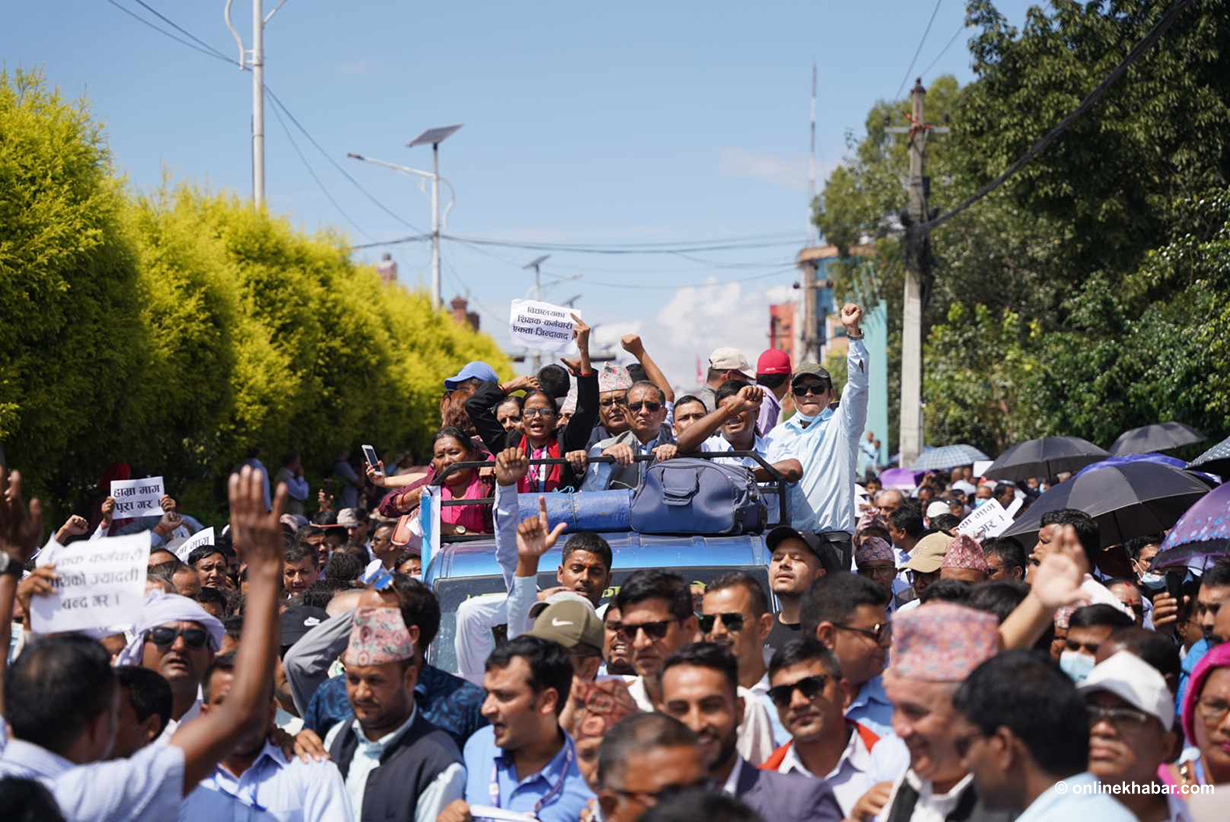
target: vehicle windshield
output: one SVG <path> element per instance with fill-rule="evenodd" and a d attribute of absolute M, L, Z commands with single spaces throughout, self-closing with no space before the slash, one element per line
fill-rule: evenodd
<path fill-rule="evenodd" d="M 505 593 L 503 578 L 499 575 L 438 580 L 435 587 L 442 614 L 439 632 L 428 652 L 428 663 L 451 673 L 457 673 L 455 644 L 456 628 L 456 612 L 461 603 L 473 597 L 491 593 Z M 752 566 L 703 566 L 675 569 L 690 583 L 705 585 L 722 575 L 737 570 L 747 572 L 757 579 L 766 591 L 770 589 L 767 568 L 762 565 Z M 638 568 L 620 568 L 614 570 L 612 584 L 604 593 L 602 603 L 606 602 L 616 594 L 622 584 Z M 559 585 L 553 572 L 538 574 L 538 588 L 542 590 Z M 699 611 L 700 605 L 698 600 L 695 607 Z"/>

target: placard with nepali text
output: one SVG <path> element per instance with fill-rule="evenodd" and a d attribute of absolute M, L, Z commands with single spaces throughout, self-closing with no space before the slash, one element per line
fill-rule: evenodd
<path fill-rule="evenodd" d="M 31 602 L 31 630 L 38 633 L 86 630 L 135 623 L 143 608 L 146 570 L 150 552 L 150 532 L 146 531 L 138 534 L 95 540 L 80 541 L 45 552 L 46 562 L 54 562 L 58 579 L 53 581 L 53 594 L 33 596 Z"/>
<path fill-rule="evenodd" d="M 159 503 L 164 494 L 163 477 L 159 476 L 133 480 L 112 480 L 110 495 L 115 501 L 113 517 L 119 519 L 149 516 L 161 516 L 163 512 Z"/>
<path fill-rule="evenodd" d="M 978 507 L 959 523 L 956 529 L 958 533 L 969 536 L 980 541 L 984 539 L 997 536 L 1009 527 L 1013 522 L 1013 518 L 996 499 L 989 499 Z"/>
<path fill-rule="evenodd" d="M 510 334 L 514 344 L 542 351 L 564 352 L 572 345 L 574 324 L 573 315 L 580 318 L 582 314 L 578 310 L 533 300 L 511 300 Z"/>
<path fill-rule="evenodd" d="M 174 549 L 176 555 L 180 561 L 187 563 L 189 556 L 194 549 L 201 546 L 211 546 L 215 544 L 215 533 L 213 527 L 207 527 L 198 532 L 194 535 L 180 544 Z"/>

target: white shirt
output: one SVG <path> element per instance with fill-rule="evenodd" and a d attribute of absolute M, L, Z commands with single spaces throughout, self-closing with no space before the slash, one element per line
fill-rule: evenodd
<path fill-rule="evenodd" d="M 939 795 L 933 794 L 931 781 L 920 779 L 910 767 L 895 781 L 886 804 L 876 819 L 881 821 L 886 820 L 902 784 L 906 782 L 918 793 L 918 799 L 909 822 L 944 822 L 949 814 L 954 810 L 966 788 L 972 785 L 973 775 L 968 774 L 946 793 Z"/>
<path fill-rule="evenodd" d="M 1037 797 L 1017 818 L 1016 822 L 1043 822 L 1047 820 L 1088 820 L 1092 822 L 1134 822 L 1138 818 L 1108 793 L 1095 793 L 1090 790 L 1098 781 L 1092 774 L 1086 772 L 1072 776 L 1049 788 Z M 1056 789 L 1062 783 L 1062 789 Z"/>
<path fill-rule="evenodd" d="M 169 744 L 178 727 L 191 721 L 199 716 L 201 706 L 203 701 L 201 696 L 198 691 L 198 697 L 191 707 L 183 714 L 179 720 L 169 719 L 159 737 L 151 744 L 164 746 Z"/>
<path fill-rule="evenodd" d="M 765 460 L 774 463 L 790 458 L 798 459 L 803 469 L 802 480 L 790 486 L 789 500 L 792 528 L 816 532 L 844 531 L 853 535 L 856 523 L 854 491 L 858 443 L 866 424 L 869 380 L 867 350 L 861 340 L 850 340 L 847 358 L 847 382 L 837 411 L 827 410 L 804 429 L 797 415 L 778 424 L 765 438 L 769 445 Z"/>
<path fill-rule="evenodd" d="M 763 704 L 750 689 L 739 686 L 737 693 L 744 701 L 744 712 L 741 724 L 738 729 L 737 750 L 740 755 L 754 766 L 758 766 L 772 755 L 774 748 L 772 727 L 768 713 Z M 653 712 L 657 709 L 648 697 L 643 678 L 638 676 L 628 683 L 629 693 L 642 711 Z"/>
<path fill-rule="evenodd" d="M 296 757 L 288 760 L 279 748 L 267 743 L 256 759 L 238 778 L 220 763 L 184 800 L 179 809 L 179 819 L 189 822 L 196 820 L 226 820 L 236 822 L 335 822 L 353 822 L 356 817 L 340 773 L 332 761 L 304 763 Z"/>
<path fill-rule="evenodd" d="M 737 789 L 739 777 L 743 766 L 743 758 L 737 756 L 735 763 L 723 786 L 722 792 L 731 796 L 737 796 Z"/>
<path fill-rule="evenodd" d="M 827 775 L 816 775 L 809 771 L 798 756 L 795 744 L 791 743 L 778 769 L 782 773 L 795 773 L 812 778 L 823 777 L 831 787 L 843 813 L 849 816 L 854 805 L 870 788 L 879 783 L 896 779 L 909 764 L 909 752 L 897 736 L 882 736 L 873 748 L 868 748 L 861 734 L 855 728 L 850 735 L 850 739 L 837 764 Z"/>
<path fill-rule="evenodd" d="M 380 765 L 380 759 L 385 750 L 408 730 L 417 716 L 416 705 L 407 720 L 393 732 L 374 742 L 367 739 L 358 720 L 351 722 L 358 743 L 345 780 L 345 787 L 357 816 L 361 816 L 368 775 Z M 456 763 L 443 770 L 417 798 L 415 809 L 415 822 L 433 822 L 446 806 L 455 800 L 465 798 L 466 768 L 460 763 Z M 345 726 L 344 722 L 338 722 L 328 733 L 324 743 L 326 750 L 330 749 L 334 741 Z"/>
<path fill-rule="evenodd" d="M 719 434 L 708 438 L 701 443 L 699 451 L 709 453 L 721 453 L 735 451 L 734 447 L 723 435 Z M 730 457 L 728 458 L 719 458 L 712 461 L 719 463 L 746 467 L 754 470 L 762 466 L 751 457 Z M 767 454 L 769 445 L 768 441 L 758 435 L 754 435 L 752 448 L 743 450 L 752 450 L 763 458 Z"/>

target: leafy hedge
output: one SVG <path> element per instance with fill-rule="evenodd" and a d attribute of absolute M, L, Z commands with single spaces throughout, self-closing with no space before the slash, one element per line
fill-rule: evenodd
<path fill-rule="evenodd" d="M 382 284 L 373 268 L 352 264 L 344 237 L 326 232 L 313 237 L 229 194 L 206 194 L 187 184 L 134 196 L 116 174 L 100 128 L 91 121 L 83 101 L 72 105 L 44 87 L 41 76 L 20 72 L 0 74 L 0 439 L 8 464 L 22 468 L 34 490 L 51 500 L 57 517 L 81 503 L 110 462 L 129 462 L 136 472 L 161 473 L 188 510 L 205 514 L 221 510 L 221 477 L 255 448 L 273 471 L 285 451 L 300 450 L 310 473 L 327 473 L 339 450 L 368 441 L 383 449 L 422 449 L 437 422 L 441 380 L 468 360 L 483 359 L 507 376 L 509 361 L 492 340 L 431 309 L 426 295 Z"/>

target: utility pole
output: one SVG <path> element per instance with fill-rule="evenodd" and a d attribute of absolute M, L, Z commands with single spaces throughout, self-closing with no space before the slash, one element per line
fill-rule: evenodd
<path fill-rule="evenodd" d="M 238 63 L 241 70 L 250 68 L 253 76 L 252 148 L 252 179 L 253 203 L 258 209 L 265 203 L 265 170 L 264 59 L 263 32 L 269 21 L 287 1 L 281 0 L 266 17 L 263 12 L 263 0 L 252 0 L 253 48 L 249 51 L 244 48 L 242 37 L 231 22 L 230 13 L 233 0 L 227 0 L 224 9 L 224 20 L 238 47 L 239 55 Z"/>
<path fill-rule="evenodd" d="M 909 204 L 906 222 L 906 272 L 904 290 L 899 445 L 901 467 L 908 467 L 917 459 L 922 450 L 921 391 L 921 351 L 922 283 L 929 270 L 929 231 L 926 226 L 928 215 L 926 200 L 928 187 L 925 175 L 925 145 L 928 132 L 948 133 L 948 127 L 934 127 L 927 124 L 924 117 L 925 88 L 918 77 L 911 93 L 912 111 L 910 127 L 887 127 L 886 132 L 907 134 L 909 139 Z"/>

